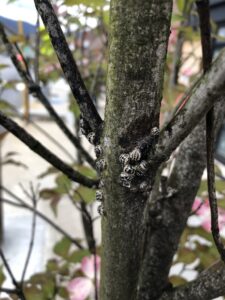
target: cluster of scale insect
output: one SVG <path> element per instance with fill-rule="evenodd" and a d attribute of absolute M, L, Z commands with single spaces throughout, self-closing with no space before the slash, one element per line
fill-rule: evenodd
<path fill-rule="evenodd" d="M 96 168 L 100 174 L 105 170 L 106 166 L 106 162 L 103 156 L 103 149 L 101 145 L 96 145 L 94 150 L 97 159 L 96 162 Z M 100 204 L 97 209 L 99 215 L 104 216 L 106 215 L 104 207 L 104 194 L 103 192 L 104 182 L 102 178 L 99 183 L 99 188 L 96 192 L 96 201 L 100 202 Z"/>
<path fill-rule="evenodd" d="M 106 166 L 106 162 L 103 156 L 103 149 L 101 145 L 97 144 L 98 140 L 95 133 L 91 131 L 89 126 L 87 122 L 86 122 L 84 118 L 80 118 L 80 130 L 81 134 L 86 136 L 89 143 L 95 146 L 94 150 L 96 157 L 96 168 L 97 170 L 100 174 L 105 170 Z M 105 215 L 104 204 L 104 196 L 102 188 L 103 188 L 104 184 L 102 179 L 101 179 L 99 184 L 99 188 L 96 192 L 96 201 L 100 202 L 100 204 L 97 209 L 98 212 L 101 216 Z"/>
<path fill-rule="evenodd" d="M 136 191 L 138 190 L 144 193 L 149 191 L 150 189 L 149 183 L 146 180 L 146 174 L 149 169 L 149 165 L 148 163 L 143 157 L 142 147 L 140 147 L 136 146 L 130 153 L 124 153 L 120 155 L 119 160 L 122 166 L 123 170 L 120 175 L 120 181 L 122 185 L 123 186 L 132 190 Z M 151 134 L 149 140 L 152 144 L 152 141 L 158 137 L 159 133 L 159 128 L 155 127 L 151 130 Z M 135 182 L 137 185 L 137 182 L 139 182 L 138 186 L 135 186 Z"/>
<path fill-rule="evenodd" d="M 144 160 L 141 160 L 141 153 L 139 149 L 135 148 L 133 151 L 128 154 L 121 154 L 119 158 L 119 160 L 122 166 L 123 170 L 120 175 L 120 181 L 123 186 L 127 188 L 132 189 L 132 184 L 134 181 L 138 176 L 141 182 L 139 187 L 138 190 L 145 192 L 148 186 L 148 185 L 144 178 L 148 170 L 148 162 Z"/>

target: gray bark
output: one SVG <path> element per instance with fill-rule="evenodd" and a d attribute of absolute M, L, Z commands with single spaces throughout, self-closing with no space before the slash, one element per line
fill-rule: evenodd
<path fill-rule="evenodd" d="M 171 289 L 168 279 L 169 270 L 172 264 L 173 257 L 176 253 L 181 235 L 184 229 L 191 210 L 192 205 L 201 181 L 202 173 L 205 167 L 206 162 L 205 131 L 205 120 L 202 120 L 201 122 L 182 144 L 176 158 L 174 167 L 168 181 L 168 192 L 173 190 L 172 196 L 164 195 L 159 195 L 162 197 L 151 197 L 145 212 L 145 222 L 146 232 L 144 246 L 144 255 L 142 263 L 142 268 L 140 272 L 138 299 L 146 300 L 149 299 L 158 299 L 164 289 Z M 217 105 L 217 130 L 222 123 L 224 115 L 224 108 L 220 109 L 223 102 L 222 98 Z"/>
<path fill-rule="evenodd" d="M 163 77 L 172 6 L 172 1 L 140 0 L 111 0 L 111 22 L 110 53 L 108 71 L 106 115 L 103 144 L 107 166 L 104 176 L 105 185 L 104 192 L 105 196 L 104 205 L 106 214 L 102 222 L 103 258 L 101 290 L 101 300 L 129 300 L 134 299 L 139 267 L 141 238 L 143 228 L 141 222 L 146 199 L 141 193 L 133 192 L 121 186 L 118 181 L 122 168 L 119 162 L 120 153 L 128 153 L 135 146 L 139 139 L 148 135 L 153 126 L 158 126 L 160 106 L 162 95 Z"/>
<path fill-rule="evenodd" d="M 196 280 L 185 285 L 180 286 L 173 290 L 164 293 L 160 299 L 161 300 L 209 300 L 225 294 L 225 287 L 224 283 L 225 279 L 225 266 L 222 261 L 218 261 L 208 269 L 203 271 Z"/>

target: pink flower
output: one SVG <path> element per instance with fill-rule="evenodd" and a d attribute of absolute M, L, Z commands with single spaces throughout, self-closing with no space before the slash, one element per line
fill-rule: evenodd
<path fill-rule="evenodd" d="M 88 297 L 94 293 L 94 291 L 95 265 L 96 263 L 96 267 L 97 283 L 99 288 L 100 271 L 100 267 L 101 259 L 99 256 L 94 257 L 94 255 L 90 255 L 92 256 L 87 256 L 82 259 L 81 266 L 81 270 L 86 277 L 77 277 L 69 282 L 67 286 L 67 290 L 69 291 L 70 296 L 70 300 L 84 300 Z"/>
<path fill-rule="evenodd" d="M 207 232 L 211 232 L 211 214 L 210 210 L 209 201 L 207 200 L 203 202 L 204 201 L 200 198 L 196 197 L 192 209 L 201 219 L 201 225 Z M 218 209 L 218 219 L 219 227 L 220 229 L 225 226 L 225 212 L 223 209 L 219 208 Z"/>

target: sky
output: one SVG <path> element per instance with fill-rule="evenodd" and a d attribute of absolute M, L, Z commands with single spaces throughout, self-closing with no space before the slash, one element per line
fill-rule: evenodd
<path fill-rule="evenodd" d="M 0 0 L 0 15 L 5 16 L 3 17 L 9 18 L 15 20 L 19 20 L 28 22 L 32 24 L 36 24 L 37 15 L 33 0 L 18 0 L 14 3 L 8 4 L 7 6 L 7 0 Z"/>

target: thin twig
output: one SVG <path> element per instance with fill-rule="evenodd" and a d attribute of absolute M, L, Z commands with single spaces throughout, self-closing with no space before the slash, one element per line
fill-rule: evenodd
<path fill-rule="evenodd" d="M 215 181 L 214 158 L 214 143 L 215 139 L 214 134 L 215 129 L 214 112 L 214 108 L 212 107 L 206 116 L 206 137 L 207 159 L 207 169 L 208 177 L 207 175 L 208 187 L 208 191 L 211 214 L 211 229 L 215 244 L 219 253 L 220 253 L 221 258 L 225 263 L 225 248 L 221 239 L 220 234 L 218 220 L 218 211 L 216 195 L 215 190 Z M 197 0 L 196 2 L 200 23 L 201 39 L 203 59 L 203 69 L 205 74 L 208 71 L 211 65 L 212 61 L 212 53 L 211 36 L 210 19 L 210 15 L 209 0 Z"/>
<path fill-rule="evenodd" d="M 81 112 L 83 116 L 88 122 L 93 131 L 97 134 L 99 133 L 102 124 L 102 120 L 96 109 L 84 83 L 81 76 L 69 47 L 59 23 L 58 19 L 56 15 L 52 6 L 48 0 L 34 0 L 36 8 L 41 16 L 43 22 L 48 30 L 51 41 L 58 58 L 63 71 L 69 85 L 74 96 L 78 103 Z"/>
<path fill-rule="evenodd" d="M 26 259 L 23 271 L 21 278 L 21 286 L 23 286 L 23 284 L 25 277 L 28 266 L 31 256 L 33 248 L 35 235 L 36 223 L 36 212 L 37 200 L 36 195 L 32 189 L 33 198 L 32 196 L 33 204 L 33 216 L 32 220 L 31 237 L 30 242 Z"/>
<path fill-rule="evenodd" d="M 14 291 L 22 300 L 26 300 L 25 296 L 24 295 L 23 291 L 21 287 L 17 282 L 9 265 L 1 248 L 0 249 L 0 256 L 7 271 L 10 277 L 12 282 L 16 289 Z"/>
<path fill-rule="evenodd" d="M 35 212 L 37 215 L 38 216 L 45 221 L 64 236 L 66 237 L 75 245 L 80 249 L 83 249 L 83 246 L 75 239 L 71 236 L 59 226 L 42 213 L 40 211 L 36 210 Z M 28 204 L 19 197 L 5 187 L 1 186 L 0 188 L 17 201 L 21 205 L 19 206 L 15 204 L 17 203 L 15 203 L 10 200 L 4 198 L 4 199 L 1 200 L 11 205 L 13 205 L 17 206 L 21 208 L 24 208 L 32 212 L 34 211 L 33 207 Z"/>
<path fill-rule="evenodd" d="M 81 174 L 65 163 L 33 137 L 26 131 L 11 119 L 9 118 L 0 111 L 0 124 L 4 127 L 30 148 L 32 150 L 51 164 L 56 168 L 61 171 L 72 180 L 85 186 L 90 187 L 94 187 L 97 185 L 98 181 L 88 178 Z"/>

